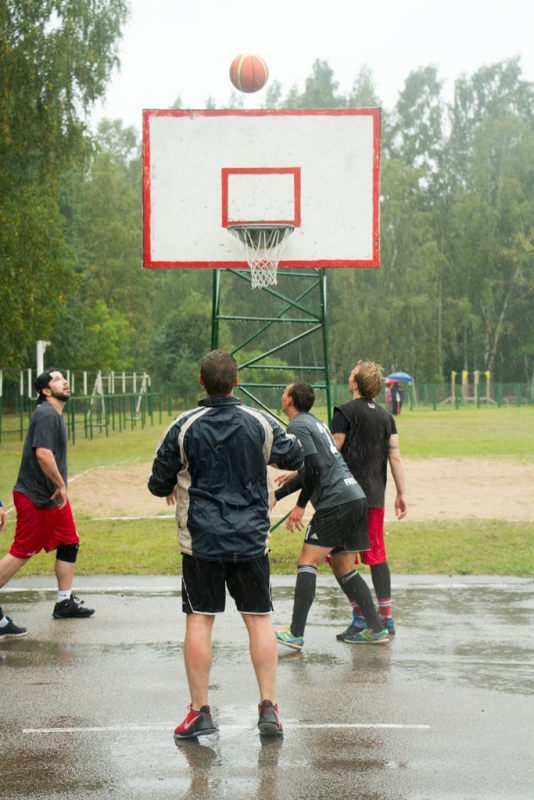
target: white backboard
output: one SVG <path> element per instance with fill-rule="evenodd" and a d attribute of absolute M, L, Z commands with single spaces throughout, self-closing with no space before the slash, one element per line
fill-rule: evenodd
<path fill-rule="evenodd" d="M 283 110 L 148 110 L 143 112 L 144 214 L 144 266 L 153 268 L 248 267 L 226 226 L 234 224 L 291 224 L 296 228 L 288 240 L 279 267 L 374 267 L 379 265 L 379 184 L 380 110 L 374 109 Z"/>

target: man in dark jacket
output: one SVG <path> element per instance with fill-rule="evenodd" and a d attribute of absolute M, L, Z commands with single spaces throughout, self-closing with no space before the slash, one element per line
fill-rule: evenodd
<path fill-rule="evenodd" d="M 238 382 L 236 361 L 228 352 L 215 350 L 205 356 L 201 363 L 200 382 L 207 394 L 197 408 L 184 412 L 168 428 L 158 446 L 148 486 L 153 495 L 167 498 L 168 503 L 177 503 L 176 517 L 182 557 L 182 607 L 187 616 L 184 657 L 191 699 L 188 715 L 175 730 L 175 739 L 191 738 L 215 732 L 208 702 L 208 688 L 211 663 L 211 635 L 215 615 L 224 612 L 226 585 L 248 629 L 251 657 L 260 689 L 259 732 L 268 735 L 282 734 L 282 727 L 274 701 L 277 661 L 277 644 L 270 617 L 272 611 L 268 551 L 270 521 L 267 464 L 274 464 L 283 468 L 296 469 L 302 465 L 304 457 L 299 441 L 285 432 L 268 414 L 243 406 L 232 392 Z"/>

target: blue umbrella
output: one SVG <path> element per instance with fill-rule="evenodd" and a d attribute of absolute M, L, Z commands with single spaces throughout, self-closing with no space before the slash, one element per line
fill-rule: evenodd
<path fill-rule="evenodd" d="M 387 380 L 403 382 L 409 383 L 413 383 L 413 379 L 410 375 L 405 372 L 400 371 L 398 372 L 394 372 L 387 376 Z"/>

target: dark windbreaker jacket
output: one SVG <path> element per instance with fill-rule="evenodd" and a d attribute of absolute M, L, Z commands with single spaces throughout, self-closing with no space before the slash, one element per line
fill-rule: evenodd
<path fill-rule="evenodd" d="M 275 464 L 281 468 L 293 470 L 302 466 L 304 455 L 299 440 L 288 434 L 269 414 L 242 405 L 237 397 L 228 396 L 202 399 L 197 408 L 183 413 L 174 420 L 164 434 L 157 449 L 148 486 L 151 493 L 161 497 L 169 496 L 177 488 L 176 514 L 180 546 L 183 553 L 210 560 L 248 561 L 267 553 L 270 532 L 269 496 L 267 464 Z"/>

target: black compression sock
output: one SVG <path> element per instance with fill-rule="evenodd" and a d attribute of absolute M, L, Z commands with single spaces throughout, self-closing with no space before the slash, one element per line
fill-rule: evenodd
<path fill-rule="evenodd" d="M 380 564 L 370 566 L 371 576 L 376 596 L 378 600 L 385 598 L 391 598 L 391 579 L 389 567 L 386 561 Z"/>
<path fill-rule="evenodd" d="M 352 599 L 356 600 L 366 621 L 367 626 L 377 633 L 383 629 L 379 616 L 374 605 L 370 590 L 361 575 L 354 570 L 343 577 L 337 579 L 340 586 L 350 601 Z"/>
<path fill-rule="evenodd" d="M 309 565 L 298 566 L 294 599 L 293 614 L 290 628 L 293 636 L 299 637 L 303 636 L 308 614 L 314 599 L 316 586 L 317 568 Z"/>

